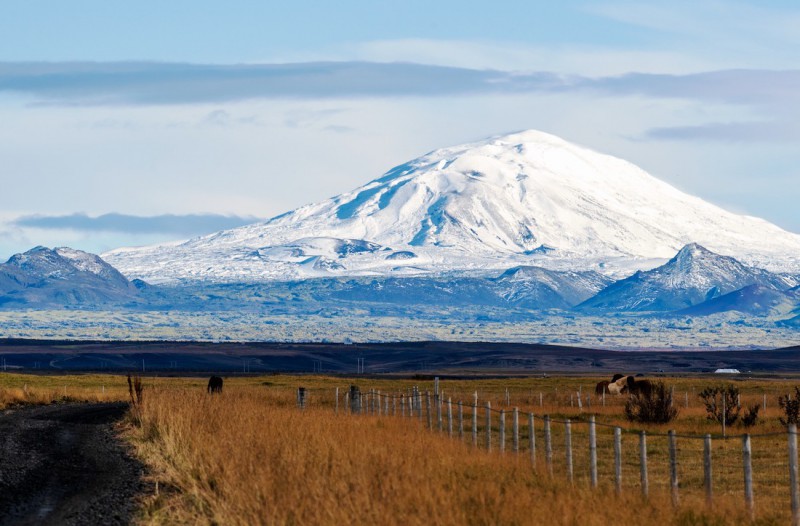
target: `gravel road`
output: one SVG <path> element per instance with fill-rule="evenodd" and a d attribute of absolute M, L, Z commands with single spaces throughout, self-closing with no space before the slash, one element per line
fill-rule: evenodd
<path fill-rule="evenodd" d="M 126 412 L 127 404 L 119 403 L 100 404 L 64 404 L 18 408 L 0 413 L 0 525 L 14 524 L 61 525 L 96 524 L 112 525 L 130 523 L 136 506 L 135 497 L 144 489 L 142 479 L 143 467 L 126 453 L 125 448 L 114 435 L 113 425 Z"/>

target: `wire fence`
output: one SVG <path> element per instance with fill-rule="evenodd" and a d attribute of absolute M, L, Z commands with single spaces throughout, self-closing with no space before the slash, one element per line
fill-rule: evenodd
<path fill-rule="evenodd" d="M 669 492 L 674 505 L 678 506 L 683 496 L 703 495 L 706 505 L 712 506 L 717 497 L 739 495 L 750 517 L 755 517 L 757 496 L 766 503 L 791 509 L 792 524 L 800 526 L 800 495 L 798 491 L 797 430 L 795 424 L 789 424 L 787 431 L 749 434 L 693 434 L 649 431 L 600 422 L 590 410 L 576 418 L 557 418 L 544 412 L 522 411 L 517 407 L 493 408 L 490 401 L 479 401 L 477 392 L 466 402 L 443 396 L 437 380 L 432 391 L 422 391 L 416 385 L 401 393 L 388 393 L 373 389 L 365 391 L 354 385 L 343 392 L 337 387 L 332 400 L 333 410 L 338 414 L 355 416 L 375 416 L 414 419 L 430 430 L 470 444 L 475 448 L 527 458 L 534 470 L 552 476 L 562 475 L 573 484 L 586 484 L 593 488 L 612 485 L 616 492 L 637 490 L 646 498 L 653 492 Z M 305 409 L 309 400 L 307 389 L 299 388 L 297 392 L 297 406 Z M 543 396 L 531 393 L 527 399 L 544 407 Z M 582 396 L 577 392 L 571 407 Z M 506 407 L 511 404 L 506 390 Z"/>

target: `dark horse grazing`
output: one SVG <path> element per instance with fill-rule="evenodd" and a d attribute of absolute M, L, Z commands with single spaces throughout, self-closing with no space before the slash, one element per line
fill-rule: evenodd
<path fill-rule="evenodd" d="M 633 395 L 641 395 L 647 397 L 651 395 L 653 387 L 651 382 L 648 380 L 637 380 L 632 376 L 627 376 L 627 383 L 628 391 Z"/>
<path fill-rule="evenodd" d="M 223 379 L 217 376 L 213 376 L 209 378 L 207 389 L 208 393 L 221 393 L 223 388 Z"/>
<path fill-rule="evenodd" d="M 605 381 L 597 382 L 595 390 L 595 394 L 599 396 L 603 395 L 604 393 L 608 394 L 610 393 L 608 389 L 608 387 L 611 382 L 604 380 Z"/>

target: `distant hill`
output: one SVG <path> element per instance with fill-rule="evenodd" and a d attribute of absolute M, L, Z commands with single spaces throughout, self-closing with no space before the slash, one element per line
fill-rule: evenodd
<path fill-rule="evenodd" d="M 629 277 L 615 282 L 578 306 L 578 310 L 631 311 L 637 312 L 656 311 L 674 311 L 688 308 L 751 285 L 757 285 L 762 288 L 777 291 L 786 290 L 795 283 L 788 278 L 760 269 L 744 265 L 732 257 L 719 255 L 693 242 L 684 247 L 664 265 L 648 271 L 640 271 Z"/>
<path fill-rule="evenodd" d="M 734 311 L 749 315 L 758 316 L 784 315 L 797 308 L 800 303 L 800 292 L 797 288 L 784 291 L 754 284 L 679 311 L 678 314 L 695 315 L 709 315 L 723 312 Z"/>
<path fill-rule="evenodd" d="M 52 249 L 39 246 L 24 253 L 14 255 L 6 262 L 0 265 L 0 307 L 9 308 L 42 308 L 71 306 L 94 307 L 110 304 L 116 305 L 131 301 L 137 296 L 138 290 L 119 272 L 96 255 L 64 247 Z"/>

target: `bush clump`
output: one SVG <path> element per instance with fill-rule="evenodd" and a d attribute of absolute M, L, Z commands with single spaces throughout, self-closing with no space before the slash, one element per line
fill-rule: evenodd
<path fill-rule="evenodd" d="M 778 400 L 779 406 L 784 413 L 784 416 L 779 419 L 782 425 L 787 426 L 790 424 L 798 424 L 800 417 L 800 388 L 796 387 L 795 388 L 794 398 L 790 393 L 784 396 L 780 396 Z"/>
<path fill-rule="evenodd" d="M 748 428 L 753 426 L 757 423 L 759 416 L 760 405 L 756 404 L 749 407 L 741 417 L 741 422 L 744 427 Z"/>
<path fill-rule="evenodd" d="M 738 405 L 739 397 L 739 388 L 731 384 L 722 386 L 707 387 L 698 394 L 705 406 L 707 413 L 707 418 L 722 424 L 724 418 L 725 425 L 729 426 L 735 423 L 739 419 L 740 406 Z"/>
<path fill-rule="evenodd" d="M 624 414 L 628 420 L 643 423 L 656 423 L 660 424 L 667 423 L 676 418 L 678 410 L 673 403 L 671 390 L 661 382 L 654 382 L 651 391 L 644 391 L 631 395 L 625 403 Z"/>

